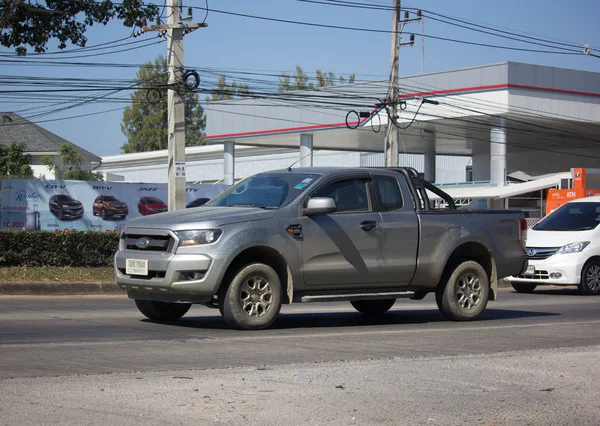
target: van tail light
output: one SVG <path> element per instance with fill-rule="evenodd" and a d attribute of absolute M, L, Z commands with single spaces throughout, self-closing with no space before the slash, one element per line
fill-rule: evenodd
<path fill-rule="evenodd" d="M 528 227 L 526 219 L 520 219 L 519 222 L 519 235 L 521 247 L 524 253 L 526 252 L 526 248 L 527 238 Z"/>

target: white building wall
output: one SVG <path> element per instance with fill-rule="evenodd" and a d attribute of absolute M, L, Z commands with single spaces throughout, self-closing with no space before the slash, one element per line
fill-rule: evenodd
<path fill-rule="evenodd" d="M 37 178 L 44 178 L 48 180 L 53 180 L 55 177 L 55 173 L 47 168 L 49 167 L 44 165 L 44 161 L 45 155 L 38 155 L 32 154 L 32 160 L 30 165 L 33 171 L 34 176 Z"/>
<path fill-rule="evenodd" d="M 272 153 L 255 154 L 240 152 L 236 152 L 235 166 L 235 178 L 238 180 L 260 172 L 286 168 L 299 160 L 300 155 L 298 150 L 276 150 Z M 114 181 L 119 180 L 152 183 L 167 183 L 167 160 L 151 164 L 115 167 L 104 165 L 102 171 L 107 181 Z M 357 167 L 384 166 L 384 154 L 336 151 L 314 151 L 313 167 Z M 186 182 L 195 182 L 212 183 L 221 181 L 223 177 L 223 158 L 221 154 L 212 158 L 197 160 L 188 160 L 186 166 Z M 461 182 L 465 180 L 465 167 L 470 162 L 470 157 L 438 156 L 436 172 L 439 182 Z M 424 163 L 423 155 L 415 154 L 400 154 L 400 165 L 412 167 L 423 173 Z M 294 167 L 300 167 L 298 162 Z"/>
<path fill-rule="evenodd" d="M 442 156 L 438 155 L 436 158 L 436 183 L 447 183 L 464 182 L 466 179 L 466 168 L 471 162 L 471 157 L 457 156 Z M 421 154 L 402 154 L 399 154 L 399 166 L 406 167 L 412 167 L 422 174 L 424 171 L 424 156 Z M 381 153 L 361 153 L 360 167 L 381 167 L 385 165 L 385 156 Z"/>

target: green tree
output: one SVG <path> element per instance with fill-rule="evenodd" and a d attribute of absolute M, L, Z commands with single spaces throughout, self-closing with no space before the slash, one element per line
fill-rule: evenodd
<path fill-rule="evenodd" d="M 43 2 L 32 2 L 28 0 L 0 0 L 0 44 L 9 48 L 14 48 L 18 55 L 25 55 L 27 51 L 26 45 L 33 47 L 34 51 L 40 53 L 46 51 L 50 39 L 57 39 L 59 43 L 58 48 L 63 50 L 69 42 L 76 46 L 85 47 L 87 42 L 85 33 L 89 27 L 95 24 L 101 24 L 105 25 L 112 19 L 121 20 L 126 27 L 142 26 L 145 20 L 150 20 L 159 15 L 158 5 L 146 4 L 141 0 L 123 0 L 114 2 L 109 0 L 47 0 Z"/>
<path fill-rule="evenodd" d="M 223 73 L 219 78 L 217 85 L 217 89 L 208 97 L 206 99 L 207 102 L 212 102 L 216 101 L 233 99 L 235 97 L 248 97 L 252 95 L 250 90 L 247 84 L 238 84 L 234 79 L 231 84 L 229 84 L 225 75 Z"/>
<path fill-rule="evenodd" d="M 65 180 L 85 180 L 102 181 L 103 179 L 102 174 L 86 171 L 84 168 L 84 159 L 82 155 L 72 144 L 65 142 L 58 147 L 59 164 L 55 164 L 53 157 L 45 157 L 43 162 L 50 170 L 54 171 L 56 179 Z"/>
<path fill-rule="evenodd" d="M 295 75 L 291 76 L 287 73 L 282 73 L 279 82 L 278 92 L 282 93 L 295 90 L 309 90 L 336 85 L 336 77 L 334 73 L 330 72 L 324 72 L 320 69 L 316 70 L 315 76 L 316 84 L 310 81 L 311 80 L 299 65 L 296 65 Z M 353 83 L 355 82 L 355 74 L 351 74 L 347 79 L 343 76 L 339 76 L 338 80 L 340 84 Z"/>
<path fill-rule="evenodd" d="M 15 143 L 17 142 L 6 145 L 0 144 L 0 179 L 5 178 L 33 178 L 34 176 L 32 168 L 31 169 L 32 156 L 25 153 L 25 146 L 21 143 Z"/>
<path fill-rule="evenodd" d="M 137 88 L 131 95 L 132 105 L 125 108 L 121 125 L 121 129 L 127 138 L 127 142 L 121 148 L 124 153 L 151 151 L 167 149 L 168 145 L 168 106 L 167 102 L 168 94 L 168 75 L 167 62 L 165 56 L 159 55 L 154 62 L 145 63 L 137 72 Z M 185 141 L 185 146 L 195 146 L 204 144 L 204 129 L 206 125 L 206 119 L 203 108 L 199 105 L 199 95 L 189 91 L 184 95 L 185 109 L 185 126 L 186 130 Z"/>

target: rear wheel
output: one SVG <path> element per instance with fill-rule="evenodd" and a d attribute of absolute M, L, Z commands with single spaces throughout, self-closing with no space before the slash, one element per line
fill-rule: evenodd
<path fill-rule="evenodd" d="M 590 260 L 585 266 L 582 272 L 581 277 L 581 281 L 578 287 L 581 294 L 588 295 L 596 295 L 600 294 L 600 261 L 596 260 Z"/>
<path fill-rule="evenodd" d="M 447 319 L 457 321 L 465 321 L 477 319 L 484 310 L 487 305 L 489 292 L 489 280 L 486 272 L 480 264 L 474 261 L 466 261 L 459 264 L 452 270 L 445 274 L 447 278 L 442 281 L 436 290 L 436 302 L 440 311 Z"/>
<path fill-rule="evenodd" d="M 358 311 L 365 314 L 372 315 L 380 315 L 388 311 L 393 306 L 397 299 L 383 299 L 381 300 L 367 300 L 351 301 L 352 306 Z"/>
<path fill-rule="evenodd" d="M 191 307 L 191 303 L 170 303 L 154 301 L 140 300 L 136 299 L 135 302 L 137 307 L 141 313 L 150 319 L 160 321 L 167 321 L 179 319 L 185 315 Z"/>
<path fill-rule="evenodd" d="M 519 292 L 520 293 L 533 293 L 533 292 L 537 286 L 536 284 L 528 284 L 516 282 L 511 282 L 511 284 L 515 291 Z"/>
<path fill-rule="evenodd" d="M 259 263 L 253 263 L 242 268 L 233 278 L 228 286 L 222 289 L 218 297 L 219 308 L 226 323 L 235 329 L 253 330 L 267 328 L 273 323 L 281 308 L 282 302 L 282 290 L 280 278 L 273 268 L 265 264 Z"/>

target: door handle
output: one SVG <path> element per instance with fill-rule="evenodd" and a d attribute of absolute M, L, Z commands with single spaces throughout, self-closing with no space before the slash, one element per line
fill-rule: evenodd
<path fill-rule="evenodd" d="M 360 228 L 366 231 L 369 231 L 376 227 L 376 221 L 364 221 L 360 223 Z"/>

